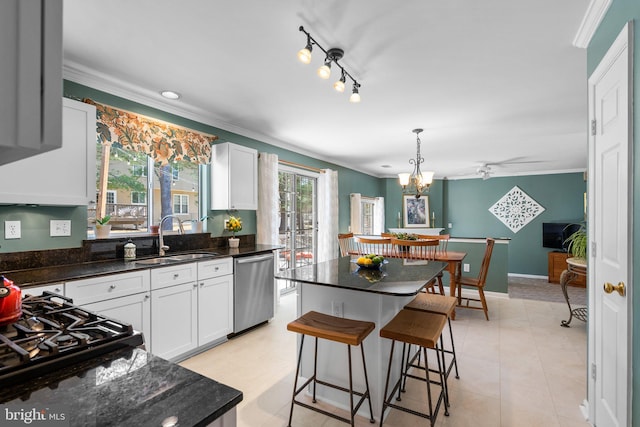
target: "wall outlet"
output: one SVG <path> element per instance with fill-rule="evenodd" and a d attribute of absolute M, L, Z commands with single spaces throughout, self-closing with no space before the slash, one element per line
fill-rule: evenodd
<path fill-rule="evenodd" d="M 470 272 L 470 264 L 466 263 L 464 263 L 463 266 L 463 271 L 466 272 Z"/>
<path fill-rule="evenodd" d="M 448 228 L 451 229 L 452 227 L 452 223 L 448 223 Z"/>
<path fill-rule="evenodd" d="M 5 226 L 5 239 L 20 239 L 21 237 L 21 222 L 19 221 L 6 221 L 4 222 Z"/>
<path fill-rule="evenodd" d="M 67 236 L 71 236 L 71 220 L 50 220 L 50 236 L 52 237 Z"/>
<path fill-rule="evenodd" d="M 344 317 L 343 308 L 343 302 L 340 302 L 332 301 L 332 315 L 338 317 Z"/>

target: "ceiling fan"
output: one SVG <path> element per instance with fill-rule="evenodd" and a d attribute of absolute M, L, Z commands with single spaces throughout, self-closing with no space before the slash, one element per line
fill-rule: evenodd
<path fill-rule="evenodd" d="M 497 166 L 497 167 L 516 164 L 539 163 L 543 161 L 535 160 L 518 160 L 523 158 L 521 157 L 515 157 L 517 158 L 508 159 L 503 161 L 497 162 L 483 162 L 481 166 L 476 169 L 476 173 L 484 180 L 488 180 L 493 172 L 492 166 Z"/>

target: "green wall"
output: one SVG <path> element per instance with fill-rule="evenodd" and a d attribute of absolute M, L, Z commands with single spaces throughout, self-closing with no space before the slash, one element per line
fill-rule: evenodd
<path fill-rule="evenodd" d="M 613 0 L 612 4 L 591 41 L 587 50 L 587 73 L 591 75 L 621 30 L 628 21 L 633 21 L 634 27 L 634 44 L 633 63 L 633 93 L 634 105 L 640 100 L 640 2 L 636 0 Z M 634 424 L 638 424 L 640 417 L 640 401 L 637 397 L 640 393 L 640 375 L 634 375 L 640 368 L 640 327 L 634 327 L 632 331 L 632 350 L 633 358 L 631 375 L 632 379 L 632 392 L 633 398 L 631 421 L 635 420 Z M 633 108 L 633 125 L 634 131 L 632 160 L 633 166 L 633 187 L 640 188 L 640 130 L 640 108 Z M 634 191 L 632 203 L 632 221 L 635 225 L 640 223 L 640 195 Z M 638 325 L 640 316 L 640 292 L 631 292 L 630 295 L 633 299 L 633 325 Z M 640 251 L 632 250 L 632 279 L 635 271 L 640 271 Z M 640 227 L 633 227 L 632 236 L 632 245 L 634 249 L 640 246 Z"/>
<path fill-rule="evenodd" d="M 511 239 L 509 246 L 509 260 L 508 271 L 512 273 L 539 275 L 546 275 L 548 270 L 548 258 L 547 253 L 551 250 L 542 247 L 542 222 L 562 221 L 578 222 L 584 219 L 584 194 L 587 186 L 582 173 L 519 176 L 507 177 L 493 177 L 488 180 L 477 179 L 449 180 L 445 182 L 447 197 L 445 207 L 445 224 L 451 223 L 453 227 L 446 230 L 454 237 L 494 237 Z M 517 232 L 513 232 L 493 215 L 488 209 L 511 189 L 516 185 L 546 210 Z"/>

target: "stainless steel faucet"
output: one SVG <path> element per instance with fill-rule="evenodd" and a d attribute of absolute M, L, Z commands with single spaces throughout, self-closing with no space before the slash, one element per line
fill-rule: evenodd
<path fill-rule="evenodd" d="M 166 219 L 170 218 L 174 218 L 178 221 L 180 234 L 184 234 L 184 230 L 182 222 L 176 215 L 171 214 L 167 215 L 160 220 L 159 227 L 159 256 L 164 256 L 170 248 L 164 244 L 163 235 L 163 223 Z"/>

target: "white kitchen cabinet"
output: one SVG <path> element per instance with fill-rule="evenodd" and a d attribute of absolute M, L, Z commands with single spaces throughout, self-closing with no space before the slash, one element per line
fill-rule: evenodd
<path fill-rule="evenodd" d="M 45 291 L 51 292 L 60 295 L 64 296 L 64 283 L 58 283 L 56 284 L 52 284 L 33 287 L 23 288 L 21 289 L 23 297 L 23 299 L 25 295 L 39 296 Z"/>
<path fill-rule="evenodd" d="M 198 280 L 199 284 L 198 295 L 198 345 L 202 346 L 224 338 L 233 331 L 233 262 L 232 258 L 198 262 Z"/>
<path fill-rule="evenodd" d="M 238 209 L 245 210 L 257 210 L 258 188 L 257 150 L 231 143 L 223 143 L 212 146 L 211 185 L 211 210 L 220 210 Z"/>
<path fill-rule="evenodd" d="M 123 297 L 82 305 L 83 308 L 109 318 L 132 325 L 134 329 L 143 333 L 145 341 L 145 346 L 146 350 L 152 352 L 150 339 L 151 335 L 151 311 L 150 292 L 145 292 Z"/>
<path fill-rule="evenodd" d="M 64 141 L 62 148 L 0 166 L 0 182 L 5 183 L 0 191 L 0 203 L 9 204 L 74 205 L 86 205 L 95 200 L 96 188 L 96 111 L 95 106 L 65 98 L 62 117 Z"/>
<path fill-rule="evenodd" d="M 62 11 L 62 0 L 3 0 L 0 4 L 0 27 L 2 31 L 0 44 L 0 107 L 0 166 L 40 153 L 59 148 L 62 144 L 61 118 L 62 114 Z"/>
<path fill-rule="evenodd" d="M 95 313 L 132 325 L 134 329 L 143 332 L 147 351 L 152 351 L 151 342 L 150 271 L 146 269 L 131 272 L 115 274 L 71 281 L 65 283 L 65 296 L 73 299 L 73 303 Z"/>
<path fill-rule="evenodd" d="M 151 293 L 151 348 L 154 355 L 167 359 L 171 359 L 196 349 L 198 345 L 197 318 L 198 308 L 198 284 L 194 281 L 173 286 L 155 289 Z"/>
<path fill-rule="evenodd" d="M 66 282 L 65 287 L 65 296 L 73 299 L 75 305 L 83 305 L 105 300 L 117 298 L 135 294 L 147 292 L 151 289 L 150 284 L 150 274 L 148 269 L 124 273 L 114 274 Z"/>

